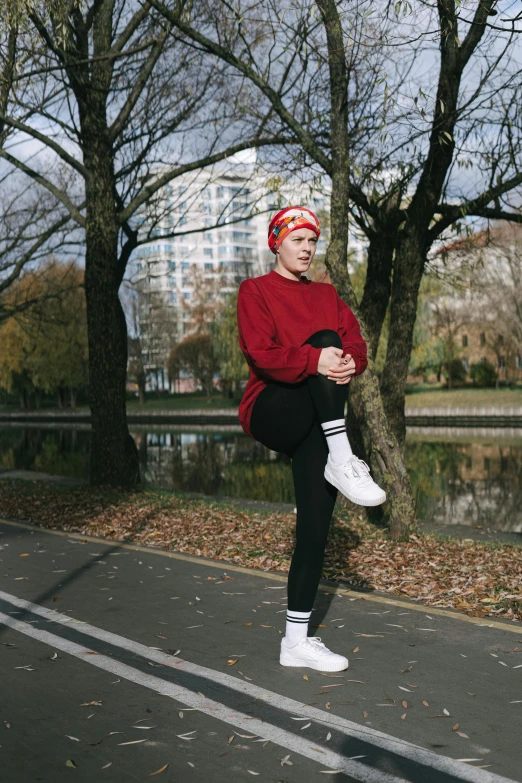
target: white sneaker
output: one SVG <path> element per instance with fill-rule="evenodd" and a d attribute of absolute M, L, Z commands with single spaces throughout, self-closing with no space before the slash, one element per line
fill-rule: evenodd
<path fill-rule="evenodd" d="M 281 641 L 280 664 L 285 666 L 302 667 L 306 667 L 327 672 L 334 672 L 341 671 L 348 668 L 349 663 L 346 657 L 331 652 L 321 641 L 321 637 L 306 637 L 292 647 L 287 646 L 285 636 Z"/>
<path fill-rule="evenodd" d="M 340 465 L 333 465 L 329 454 L 324 473 L 326 480 L 334 486 L 351 501 L 362 506 L 376 506 L 386 502 L 386 494 L 371 478 L 368 465 L 362 460 L 353 456 Z"/>

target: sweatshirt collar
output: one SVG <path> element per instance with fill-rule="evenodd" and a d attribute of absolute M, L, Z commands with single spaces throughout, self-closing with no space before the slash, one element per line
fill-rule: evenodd
<path fill-rule="evenodd" d="M 301 277 L 299 281 L 292 280 L 283 276 L 279 273 L 272 269 L 268 274 L 268 278 L 273 282 L 288 288 L 296 288 L 301 284 L 308 284 L 311 282 L 305 275 L 301 275 Z"/>

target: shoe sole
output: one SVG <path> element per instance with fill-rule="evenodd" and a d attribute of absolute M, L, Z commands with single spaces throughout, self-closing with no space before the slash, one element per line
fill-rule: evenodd
<path fill-rule="evenodd" d="M 314 662 L 309 662 L 295 661 L 295 659 L 288 657 L 283 653 L 281 653 L 279 661 L 281 665 L 289 667 L 304 667 L 326 672 L 336 672 L 346 670 L 349 666 L 348 659 L 344 659 L 347 665 L 343 665 L 331 663 L 330 664 L 326 663 L 324 665 L 314 664 Z"/>
<path fill-rule="evenodd" d="M 368 507 L 382 505 L 386 500 L 386 493 L 381 489 L 382 494 L 377 498 L 370 500 L 366 498 L 362 498 L 347 492 L 331 474 L 329 470 L 325 468 L 324 476 L 328 482 L 334 486 L 346 497 L 355 504 Z"/>

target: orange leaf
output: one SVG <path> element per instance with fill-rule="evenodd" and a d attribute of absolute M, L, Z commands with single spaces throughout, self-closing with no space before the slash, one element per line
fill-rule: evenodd
<path fill-rule="evenodd" d="M 164 766 L 152 773 L 150 773 L 149 777 L 152 776 L 154 776 L 160 774 L 166 770 L 168 769 L 169 764 L 165 764 Z"/>

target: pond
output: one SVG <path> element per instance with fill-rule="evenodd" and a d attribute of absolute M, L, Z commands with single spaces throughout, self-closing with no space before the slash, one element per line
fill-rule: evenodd
<path fill-rule="evenodd" d="M 522 430 L 445 428 L 411 428 L 407 431 L 406 462 L 416 501 L 418 520 L 431 526 L 464 526 L 506 533 L 522 533 Z M 290 459 L 271 451 L 247 436 L 238 427 L 215 428 L 163 425 L 130 427 L 138 448 L 143 477 L 149 482 L 178 490 L 221 496 L 295 504 Z M 1 424 L 0 429 L 0 470 L 22 469 L 79 478 L 88 478 L 90 432 L 88 426 L 39 425 L 19 426 Z"/>

